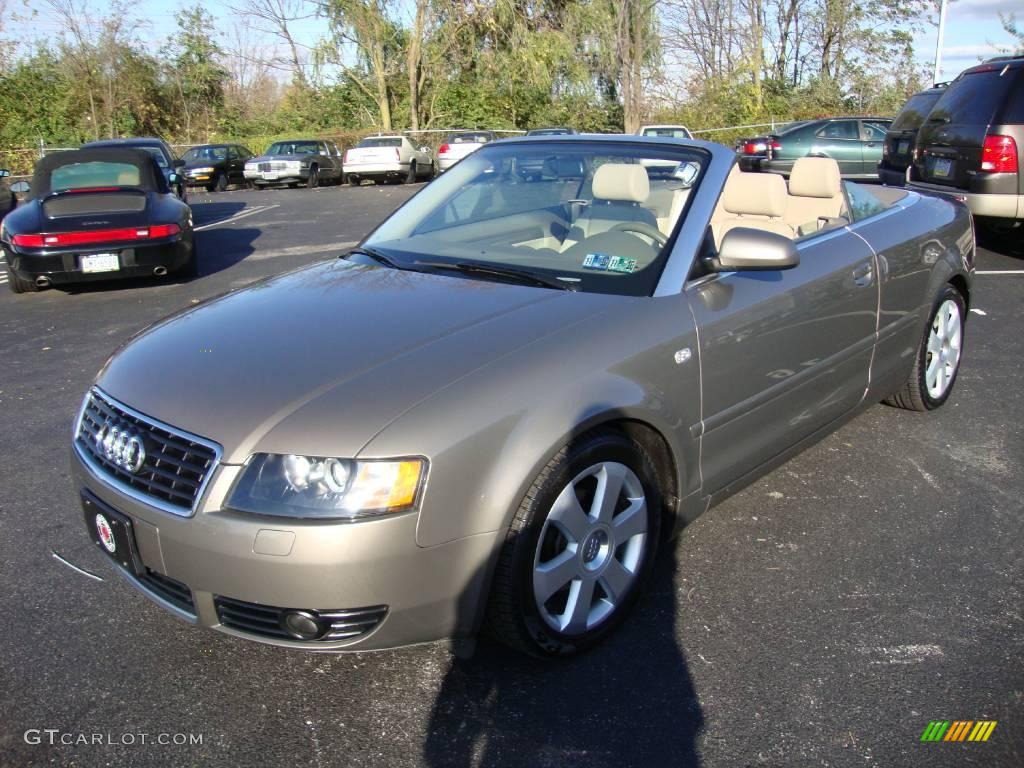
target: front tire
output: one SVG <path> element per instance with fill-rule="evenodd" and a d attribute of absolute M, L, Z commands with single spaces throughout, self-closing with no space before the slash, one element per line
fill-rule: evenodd
<path fill-rule="evenodd" d="M 502 643 L 536 656 L 567 656 L 598 644 L 624 620 L 650 574 L 659 537 L 661 502 L 653 463 L 643 448 L 623 435 L 612 431 L 591 433 L 562 448 L 546 465 L 527 492 L 510 527 L 496 567 L 487 617 L 488 628 Z"/>
<path fill-rule="evenodd" d="M 884 401 L 891 405 L 914 411 L 926 411 L 936 409 L 944 404 L 951 394 L 961 362 L 966 312 L 966 304 L 961 293 L 953 285 L 946 285 L 935 302 L 918 349 L 913 367 L 904 386 Z"/>
<path fill-rule="evenodd" d="M 318 188 L 319 184 L 319 168 L 315 165 L 310 168 L 306 186 L 310 189 Z"/>
<path fill-rule="evenodd" d="M 405 179 L 405 183 L 409 184 L 413 184 L 418 181 L 417 174 L 417 168 L 416 161 L 412 160 L 410 163 L 406 178 Z"/>

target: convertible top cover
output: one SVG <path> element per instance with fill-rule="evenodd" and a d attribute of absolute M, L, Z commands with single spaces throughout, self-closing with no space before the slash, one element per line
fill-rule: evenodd
<path fill-rule="evenodd" d="M 36 163 L 31 188 L 33 198 L 41 198 L 55 192 L 74 190 L 86 191 L 91 188 L 129 187 L 166 194 L 170 191 L 165 177 L 153 157 L 147 152 L 132 148 L 110 148 L 103 147 L 58 152 L 44 157 Z"/>

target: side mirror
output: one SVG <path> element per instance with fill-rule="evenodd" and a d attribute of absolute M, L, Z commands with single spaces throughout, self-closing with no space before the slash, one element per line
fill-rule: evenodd
<path fill-rule="evenodd" d="M 175 159 L 172 164 L 172 168 L 181 168 L 185 167 L 185 161 L 182 159 Z"/>
<path fill-rule="evenodd" d="M 180 182 L 181 178 L 177 173 L 172 172 L 169 176 L 169 184 L 175 184 Z"/>
<path fill-rule="evenodd" d="M 30 186 L 28 182 L 22 180 L 14 183 L 10 185 L 10 190 L 14 193 L 19 195 L 28 193 L 30 190 Z"/>
<path fill-rule="evenodd" d="M 7 169 L 0 169 L 0 178 L 6 177 L 10 176 L 10 171 Z"/>
<path fill-rule="evenodd" d="M 751 228 L 738 227 L 728 231 L 723 238 L 716 256 L 707 259 L 708 267 L 716 272 L 743 271 L 767 271 L 793 268 L 799 264 L 799 254 L 793 241 L 787 236 Z"/>

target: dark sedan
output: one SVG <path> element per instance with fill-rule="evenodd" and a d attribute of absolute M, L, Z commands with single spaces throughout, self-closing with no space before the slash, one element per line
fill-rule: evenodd
<path fill-rule="evenodd" d="M 122 277 L 153 275 L 160 276 L 175 272 L 191 277 L 197 270 L 190 208 L 173 194 L 161 169 L 149 153 L 131 148 L 98 148 L 55 153 L 40 160 L 36 165 L 29 198 L 3 220 L 0 235 L 11 290 L 16 293 L 35 291 L 50 285 Z"/>
<path fill-rule="evenodd" d="M 184 180 L 179 171 L 184 165 L 183 161 L 175 158 L 170 146 L 162 139 L 150 137 L 135 137 L 137 138 L 110 139 L 90 142 L 82 145 L 82 149 L 95 148 L 132 148 L 141 150 L 150 154 L 157 163 L 169 186 L 179 199 L 186 201 L 186 187 Z"/>
<path fill-rule="evenodd" d="M 881 158 L 884 137 L 893 119 L 882 117 L 844 117 L 808 121 L 792 124 L 775 134 L 738 141 L 739 163 L 742 170 L 773 172 L 788 175 L 797 159 L 805 156 L 828 157 L 837 161 L 843 178 L 877 179 L 877 166 Z"/>
<path fill-rule="evenodd" d="M 253 153 L 245 147 L 237 144 L 212 144 L 193 147 L 182 156 L 185 166 L 182 173 L 187 186 L 202 186 L 208 191 L 224 191 L 229 184 L 246 184 L 244 170 L 246 161 L 252 157 Z"/>

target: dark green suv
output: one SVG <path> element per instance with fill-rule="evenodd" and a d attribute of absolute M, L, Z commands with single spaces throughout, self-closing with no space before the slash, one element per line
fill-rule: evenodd
<path fill-rule="evenodd" d="M 952 82 L 932 109 L 920 130 L 909 185 L 912 189 L 939 194 L 965 202 L 975 215 L 1011 223 L 1024 222 L 1024 176 L 1021 172 L 1019 154 L 1024 145 L 1024 57 L 1001 57 L 967 69 Z"/>

